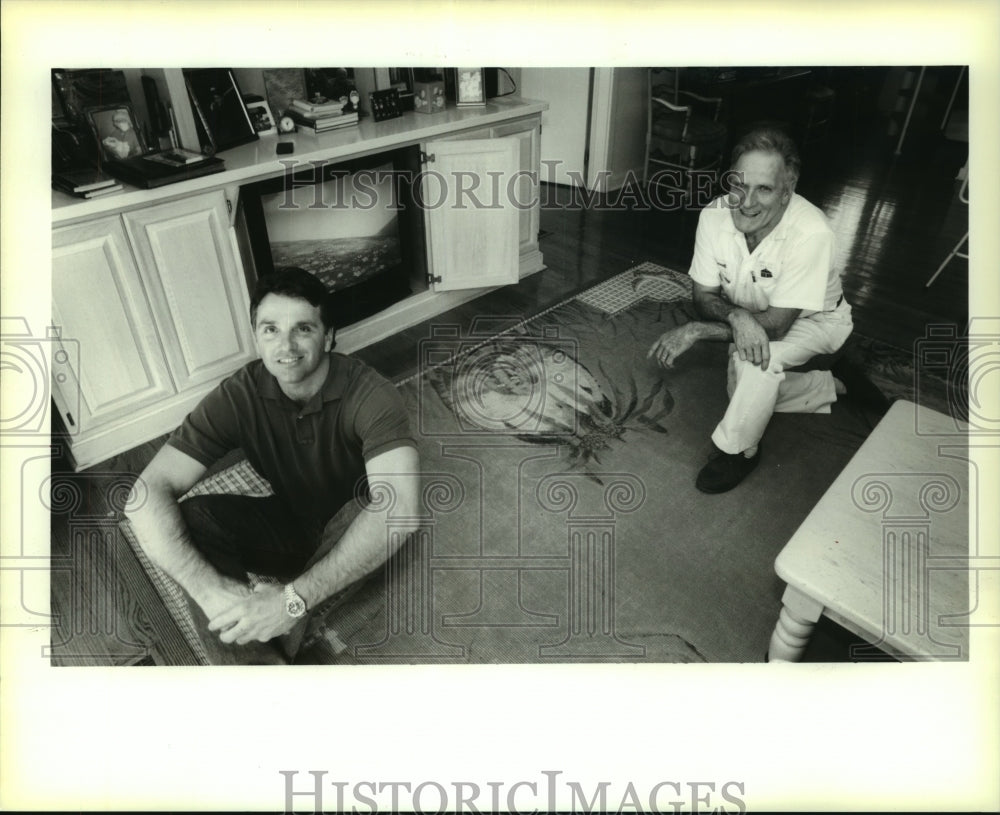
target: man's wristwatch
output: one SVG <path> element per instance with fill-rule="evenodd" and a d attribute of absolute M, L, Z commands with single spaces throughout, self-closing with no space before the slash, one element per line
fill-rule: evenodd
<path fill-rule="evenodd" d="M 293 584 L 289 583 L 284 586 L 284 596 L 286 613 L 293 618 L 302 618 L 306 613 L 306 603 L 295 590 Z"/>

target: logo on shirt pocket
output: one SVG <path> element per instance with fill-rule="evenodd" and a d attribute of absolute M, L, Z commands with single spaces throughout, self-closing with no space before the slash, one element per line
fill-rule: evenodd
<path fill-rule="evenodd" d="M 773 278 L 773 274 L 770 270 L 766 268 L 761 269 L 760 274 L 760 278 Z"/>

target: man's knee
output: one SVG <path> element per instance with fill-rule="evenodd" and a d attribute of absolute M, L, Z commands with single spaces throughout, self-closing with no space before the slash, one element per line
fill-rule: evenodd
<path fill-rule="evenodd" d="M 233 531 L 248 523 L 248 514 L 239 496 L 219 495 L 198 495 L 179 502 L 179 507 L 184 521 L 190 533 L 196 538 L 205 536 L 229 538 L 233 536 Z"/>

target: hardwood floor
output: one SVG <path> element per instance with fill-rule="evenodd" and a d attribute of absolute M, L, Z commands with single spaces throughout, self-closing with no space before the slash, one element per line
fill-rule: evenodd
<path fill-rule="evenodd" d="M 951 324 L 961 331 L 968 322 L 968 267 L 965 260 L 955 260 L 929 290 L 923 285 L 968 227 L 968 208 L 958 200 L 956 173 L 965 161 L 967 144 L 946 141 L 930 127 L 918 131 L 902 156 L 893 156 L 894 139 L 887 137 L 882 122 L 866 128 L 853 119 L 849 128 L 830 134 L 824 147 L 808 150 L 799 191 L 827 212 L 838 235 L 846 295 L 855 307 L 856 331 L 907 350 L 934 324 Z M 155 593 L 115 530 L 114 519 L 123 497 L 121 485 L 139 472 L 162 442 L 161 438 L 79 475 L 58 472 L 52 483 L 72 486 L 76 500 L 51 514 L 53 634 L 54 664 L 172 664 L 186 659 L 184 642 L 163 614 L 154 613 Z M 416 372 L 418 342 L 429 335 L 430 323 L 460 325 L 466 331 L 481 316 L 521 318 L 534 314 L 604 279 L 647 260 L 685 272 L 691 256 L 697 212 L 615 207 L 615 198 L 590 207 L 575 206 L 569 189 L 552 187 L 545 189 L 541 246 L 548 268 L 514 286 L 505 287 L 356 353 L 395 381 Z M 836 646 L 822 658 L 843 658 Z"/>

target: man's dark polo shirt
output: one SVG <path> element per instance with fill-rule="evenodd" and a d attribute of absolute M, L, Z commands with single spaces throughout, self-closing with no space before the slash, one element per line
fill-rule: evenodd
<path fill-rule="evenodd" d="M 331 352 L 329 372 L 321 390 L 301 409 L 282 392 L 277 382 L 259 359 L 248 364 L 209 393 L 169 438 L 167 443 L 208 467 L 231 450 L 241 448 L 256 471 L 270 482 L 275 492 L 287 501 L 295 515 L 304 521 L 324 523 L 356 494 L 357 481 L 365 475 L 365 460 L 403 445 L 415 446 L 403 400 L 393 385 L 359 360 Z"/>

